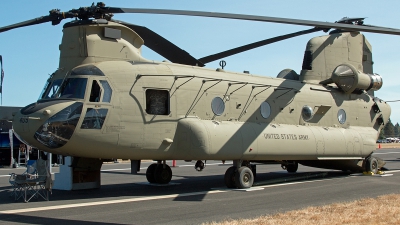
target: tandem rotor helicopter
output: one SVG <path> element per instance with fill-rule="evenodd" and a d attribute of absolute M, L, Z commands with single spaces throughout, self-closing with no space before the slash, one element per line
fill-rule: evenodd
<path fill-rule="evenodd" d="M 165 160 L 196 161 L 196 169 L 203 170 L 205 160 L 233 160 L 233 165 L 227 169 L 224 180 L 227 187 L 248 188 L 253 185 L 256 169 L 254 163 L 279 163 L 289 172 L 296 172 L 299 164 L 314 167 L 359 172 L 365 171 L 376 173 L 385 162 L 372 156 L 379 133 L 390 117 L 391 109 L 386 102 L 374 96 L 374 92 L 383 86 L 381 75 L 373 73 L 371 45 L 361 32 L 366 32 L 399 35 L 400 30 L 363 24 L 364 18 L 344 18 L 334 23 L 249 15 L 194 11 L 108 7 L 103 2 L 64 12 L 51 10 L 49 15 L 0 28 L 0 33 L 21 27 L 50 22 L 55 25 L 67 18 L 76 18 L 64 25 L 62 41 L 59 48 L 60 54 L 59 68 L 48 79 L 38 101 L 23 108 L 14 116 L 13 125 L 15 132 L 28 144 L 48 152 L 73 157 L 72 167 L 78 172 L 82 170 L 98 173 L 103 161 L 114 158 L 138 160 L 151 159 L 158 162 L 149 166 L 146 172 L 147 180 L 151 183 L 165 184 L 171 182 L 172 172 Z M 185 51 L 146 27 L 113 19 L 115 14 L 140 13 L 182 15 L 301 25 L 311 27 L 305 30 L 260 41 L 197 59 Z M 306 46 L 301 73 L 297 74 L 294 70 L 284 69 L 275 77 L 259 76 L 247 73 L 236 73 L 204 68 L 205 64 L 258 47 L 294 37 L 324 30 L 327 34 L 310 39 Z M 140 55 L 143 44 L 170 61 L 161 62 L 145 59 Z"/>

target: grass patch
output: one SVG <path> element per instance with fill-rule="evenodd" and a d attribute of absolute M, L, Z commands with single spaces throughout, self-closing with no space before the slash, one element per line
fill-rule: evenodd
<path fill-rule="evenodd" d="M 313 207 L 308 207 L 303 209 L 259 217 L 254 219 L 227 220 L 219 223 L 213 222 L 205 224 L 209 225 L 221 225 L 252 224 L 268 224 L 291 225 L 295 224 L 300 225 L 317 224 L 321 225 L 342 224 L 400 224 L 400 194 L 391 194 L 377 197 L 358 200 L 350 202 L 338 203 L 323 206 Z"/>

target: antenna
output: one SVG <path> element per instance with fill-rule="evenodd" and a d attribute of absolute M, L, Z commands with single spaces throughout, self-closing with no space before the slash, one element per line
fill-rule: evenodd
<path fill-rule="evenodd" d="M 3 66 L 2 55 L 0 55 L 1 72 L 0 82 L 0 86 L 1 102 L 1 106 L 2 104 L 2 91 L 3 83 L 4 75 Z"/>

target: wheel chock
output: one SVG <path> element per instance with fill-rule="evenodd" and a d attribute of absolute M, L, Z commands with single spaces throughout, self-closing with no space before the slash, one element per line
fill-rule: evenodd
<path fill-rule="evenodd" d="M 379 175 L 384 175 L 385 173 L 385 172 L 380 170 L 376 173 Z"/>
<path fill-rule="evenodd" d="M 363 172 L 364 175 L 368 175 L 371 176 L 375 174 L 371 171 L 367 172 Z"/>

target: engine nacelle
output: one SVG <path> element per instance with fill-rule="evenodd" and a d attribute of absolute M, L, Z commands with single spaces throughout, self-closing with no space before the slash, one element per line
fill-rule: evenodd
<path fill-rule="evenodd" d="M 364 90 L 367 91 L 371 90 L 376 91 L 381 88 L 383 83 L 382 78 L 379 74 L 367 74 L 359 71 L 353 66 L 349 64 L 341 64 L 334 69 L 332 75 L 332 81 L 347 94 L 352 93 L 356 91 L 360 91 Z"/>

